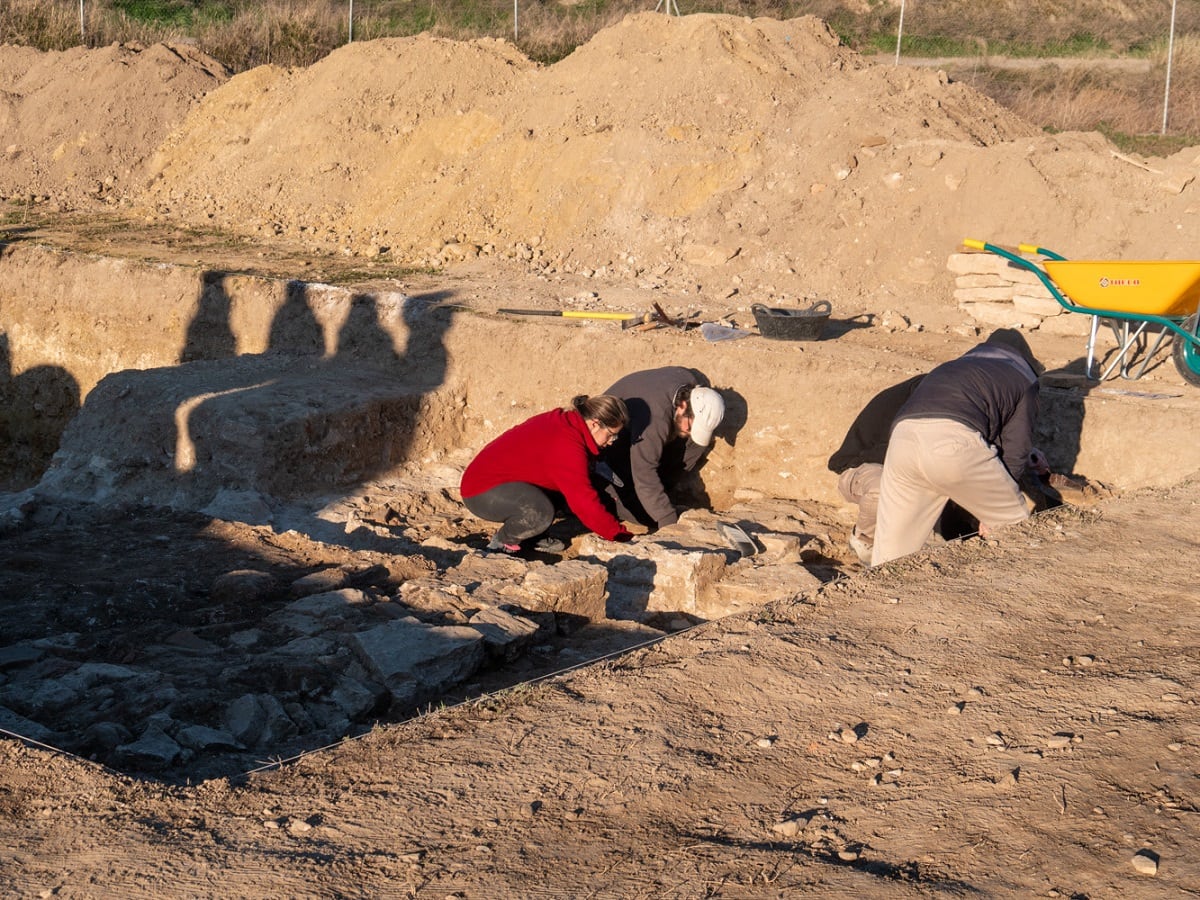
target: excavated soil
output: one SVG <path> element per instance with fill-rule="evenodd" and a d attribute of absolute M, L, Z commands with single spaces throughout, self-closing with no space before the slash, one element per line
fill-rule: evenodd
<path fill-rule="evenodd" d="M 1079 330 L 1033 329 L 1028 340 L 1047 367 L 1040 437 L 1067 503 L 987 542 L 971 537 L 865 572 L 845 543 L 852 520 L 823 465 L 859 409 L 877 391 L 966 350 L 991 328 L 957 307 L 946 262 L 964 237 L 1037 242 L 1074 258 L 1194 258 L 1200 147 L 1150 161 L 1119 154 L 1100 134 L 1046 135 L 937 71 L 873 64 L 841 46 L 822 21 L 637 14 L 556 64 L 540 68 L 503 41 L 385 40 L 349 45 L 304 71 L 263 68 L 235 76 L 190 46 L 124 46 L 55 54 L 0 47 L 1 327 L 4 333 L 0 684 L 0 892 L 13 897 L 373 896 L 760 897 L 789 895 L 1151 897 L 1195 894 L 1200 718 L 1196 711 L 1196 391 L 1164 360 L 1137 383 L 1084 381 Z M 675 531 L 635 541 L 648 555 L 632 568 L 566 525 L 567 559 L 492 560 L 476 553 L 487 532 L 457 504 L 456 477 L 471 453 L 506 426 L 639 367 L 693 365 L 739 401 L 690 499 L 705 502 Z M 459 634 L 470 625 L 524 638 L 489 642 L 487 662 L 430 695 L 366 670 L 365 634 Z M 634 577 L 648 558 L 663 571 L 689 553 L 725 575 L 688 609 L 654 610 Z M 647 312 L 652 306 L 750 334 L 712 343 L 698 330 L 497 314 L 501 307 Z M 771 342 L 756 334 L 750 304 L 806 305 L 819 296 L 835 310 L 821 341 Z M 710 537 L 716 520 L 741 521 L 761 544 L 749 561 Z M 593 589 L 600 571 L 604 616 L 586 622 L 552 603 Z"/>

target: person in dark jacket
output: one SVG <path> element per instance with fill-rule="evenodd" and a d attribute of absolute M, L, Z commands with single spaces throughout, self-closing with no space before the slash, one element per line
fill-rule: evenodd
<path fill-rule="evenodd" d="M 872 564 L 877 565 L 920 550 L 949 499 L 980 521 L 980 533 L 1025 520 L 1030 513 L 1018 483 L 1034 451 L 1033 440 L 1039 405 L 1039 374 L 1041 369 L 1023 336 L 1013 329 L 999 329 L 963 356 L 939 366 L 926 375 L 897 414 L 883 465 Z"/>
<path fill-rule="evenodd" d="M 555 495 L 560 495 L 585 527 L 607 540 L 628 541 L 633 537 L 602 503 L 590 479 L 590 463 L 603 447 L 608 446 L 629 422 L 628 410 L 620 398 L 602 395 L 589 397 L 581 395 L 574 398 L 568 407 L 541 413 L 506 431 L 483 448 L 464 471 L 459 488 L 466 508 L 481 519 L 502 523 L 487 547 L 488 551 L 513 554 L 522 550 L 522 542 L 545 533 L 556 517 Z M 559 552 L 566 548 L 562 541 L 544 536 L 533 548 L 543 552 Z"/>
<path fill-rule="evenodd" d="M 921 374 L 883 390 L 869 401 L 853 422 L 840 447 L 828 460 L 828 469 L 839 475 L 837 486 L 842 498 L 858 507 L 856 522 L 850 535 L 850 546 L 864 565 L 870 565 L 875 534 L 880 482 L 891 430 L 897 414 L 925 376 Z"/>
<path fill-rule="evenodd" d="M 676 523 L 679 513 L 667 493 L 682 475 L 696 470 L 711 447 L 715 430 L 723 420 L 725 408 L 721 394 L 706 385 L 698 373 L 683 367 L 672 366 L 632 373 L 615 382 L 605 393 L 624 399 L 630 414 L 629 428 L 603 453 L 603 461 L 611 470 L 611 474 L 599 471 L 612 484 L 606 490 L 616 503 L 618 516 L 625 521 L 634 521 L 651 528 L 660 528 Z"/>

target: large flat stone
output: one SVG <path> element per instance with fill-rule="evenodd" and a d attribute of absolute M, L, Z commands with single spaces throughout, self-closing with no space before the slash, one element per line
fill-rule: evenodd
<path fill-rule="evenodd" d="M 409 706 L 440 694 L 467 678 L 480 668 L 485 658 L 482 634 L 476 629 L 465 626 L 430 626 L 409 616 L 348 636 L 349 642 L 367 669 L 387 687 L 395 706 Z"/>

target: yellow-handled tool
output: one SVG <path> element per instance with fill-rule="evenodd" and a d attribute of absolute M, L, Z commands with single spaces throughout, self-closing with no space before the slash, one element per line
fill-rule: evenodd
<path fill-rule="evenodd" d="M 609 320 L 624 320 L 636 318 L 640 318 L 639 314 L 624 312 L 598 312 L 567 310 L 546 310 L 500 308 L 497 313 L 518 315 L 553 316 L 569 318 Z"/>

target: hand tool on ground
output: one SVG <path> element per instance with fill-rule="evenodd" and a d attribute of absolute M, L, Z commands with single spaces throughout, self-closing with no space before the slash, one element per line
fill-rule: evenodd
<path fill-rule="evenodd" d="M 722 522 L 718 522 L 717 527 L 720 534 L 732 548 L 738 551 L 742 557 L 754 556 L 757 552 L 757 546 L 745 531 L 736 524 Z"/>
<path fill-rule="evenodd" d="M 602 312 L 592 311 L 525 309 L 502 308 L 496 311 L 502 314 L 520 315 L 547 316 L 584 319 L 615 320 L 621 321 L 638 318 L 637 314 L 626 312 Z"/>

